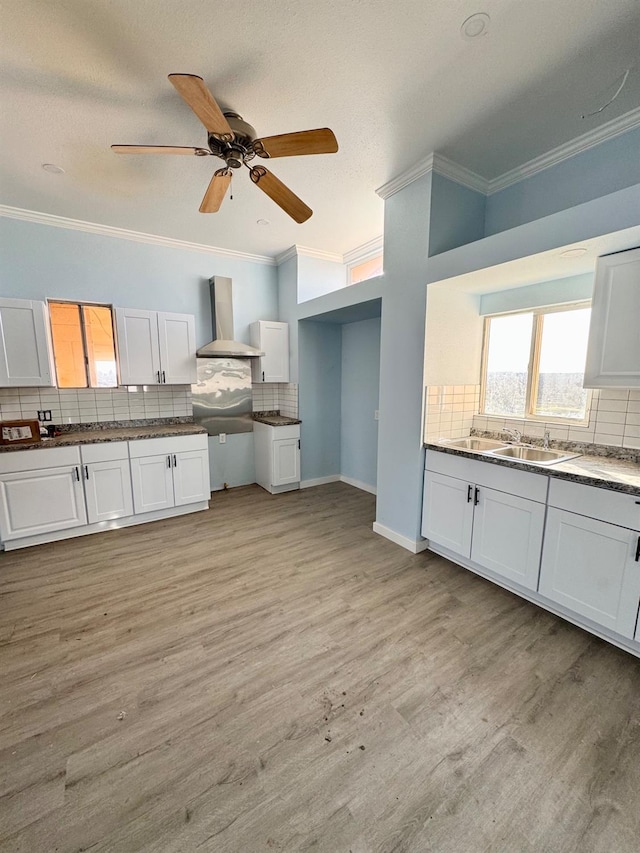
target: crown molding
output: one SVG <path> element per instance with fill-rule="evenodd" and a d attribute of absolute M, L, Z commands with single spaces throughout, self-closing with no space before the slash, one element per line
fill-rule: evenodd
<path fill-rule="evenodd" d="M 292 258 L 302 256 L 339 263 L 343 263 L 343 256 L 339 254 L 321 250 L 306 247 L 295 244 L 284 251 L 275 256 L 274 261 L 278 266 Z"/>
<path fill-rule="evenodd" d="M 45 225 L 124 239 L 130 241 L 173 248 L 185 249 L 207 253 L 218 256 L 274 266 L 277 260 L 272 257 L 241 252 L 155 235 L 94 223 L 4 205 L 0 205 L 0 216 Z"/>
<path fill-rule="evenodd" d="M 429 172 L 433 171 L 475 191 L 490 195 L 604 142 L 640 126 L 640 108 L 636 108 L 614 119 L 563 144 L 492 179 L 487 179 L 435 152 L 419 161 L 413 166 L 377 189 L 376 192 L 381 198 L 386 199 Z"/>
<path fill-rule="evenodd" d="M 488 194 L 492 194 L 576 155 L 635 128 L 640 127 L 640 107 L 632 110 L 545 153 L 493 179 L 488 182 Z"/>
<path fill-rule="evenodd" d="M 343 263 L 347 265 L 354 265 L 365 261 L 383 253 L 383 236 L 381 235 L 351 250 L 343 255 Z"/>
<path fill-rule="evenodd" d="M 438 153 L 431 153 L 406 171 L 377 189 L 376 192 L 381 198 L 386 199 L 422 176 L 430 172 L 435 172 L 475 191 L 487 194 L 489 183 L 485 178 Z"/>

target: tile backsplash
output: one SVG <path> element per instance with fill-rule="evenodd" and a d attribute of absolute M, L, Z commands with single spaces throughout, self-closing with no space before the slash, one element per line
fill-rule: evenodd
<path fill-rule="evenodd" d="M 252 385 L 253 397 L 253 411 L 270 411 L 279 410 L 283 416 L 298 418 L 298 383 L 257 383 Z"/>
<path fill-rule="evenodd" d="M 478 415 L 480 392 L 480 385 L 465 386 L 430 386 L 426 388 L 425 428 L 424 434 L 427 441 L 443 438 L 455 438 L 467 436 L 471 428 L 481 431 L 502 432 L 505 428 L 518 429 L 524 434 L 533 438 L 542 438 L 548 428 L 552 440 L 571 441 L 636 449 L 640 449 L 640 390 L 614 389 L 599 389 L 592 392 L 588 425 L 577 425 Z"/>
<path fill-rule="evenodd" d="M 52 410 L 52 423 L 57 424 L 100 422 L 150 418 L 188 416 L 192 415 L 191 386 L 172 386 L 159 387 L 153 386 L 132 386 L 104 389 L 64 389 L 31 387 L 27 388 L 0 388 L 0 420 L 37 419 L 37 410 Z"/>

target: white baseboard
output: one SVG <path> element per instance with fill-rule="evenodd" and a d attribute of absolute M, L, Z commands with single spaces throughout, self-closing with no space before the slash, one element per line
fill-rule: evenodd
<path fill-rule="evenodd" d="M 377 522 L 373 522 L 373 531 L 415 554 L 428 549 L 428 541 L 423 539 L 417 540 L 411 539 Z"/>
<path fill-rule="evenodd" d="M 304 480 L 300 482 L 300 489 L 308 488 L 312 487 L 340 481 L 340 475 L 331 475 L 324 477 L 312 479 Z"/>
<path fill-rule="evenodd" d="M 344 475 L 339 476 L 340 481 L 374 495 L 378 494 L 375 486 L 370 485 L 358 480 L 348 477 Z"/>

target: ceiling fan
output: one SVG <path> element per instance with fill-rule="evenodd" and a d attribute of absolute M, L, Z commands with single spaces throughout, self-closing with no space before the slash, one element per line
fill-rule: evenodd
<path fill-rule="evenodd" d="M 203 213 L 218 212 L 231 181 L 232 171 L 244 165 L 249 169 L 251 180 L 290 216 L 298 223 L 305 222 L 312 214 L 312 210 L 271 172 L 261 165 L 249 165 L 256 156 L 267 159 L 289 156 L 334 153 L 338 151 L 338 144 L 332 131 L 326 128 L 297 132 L 262 138 L 256 138 L 256 131 L 235 112 L 228 111 L 223 113 L 200 76 L 187 74 L 171 74 L 167 77 L 181 96 L 204 125 L 208 134 L 207 147 L 112 145 L 112 151 L 122 154 L 167 154 L 205 156 L 213 155 L 223 160 L 226 165 L 214 173 L 199 209 Z"/>

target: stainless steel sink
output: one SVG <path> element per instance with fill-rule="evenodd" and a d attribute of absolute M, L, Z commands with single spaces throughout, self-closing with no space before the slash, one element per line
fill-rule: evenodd
<path fill-rule="evenodd" d="M 484 452 L 505 447 L 505 442 L 489 439 L 477 437 L 470 437 L 466 438 L 445 440 L 441 442 L 443 445 L 470 451 Z"/>
<path fill-rule="evenodd" d="M 513 445 L 490 451 L 490 455 L 497 456 L 523 462 L 540 465 L 552 465 L 575 458 L 582 454 L 572 453 L 564 451 L 557 451 L 535 447 L 531 447 L 520 445 Z"/>

